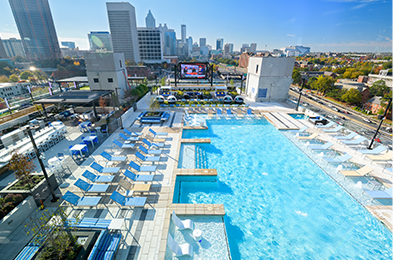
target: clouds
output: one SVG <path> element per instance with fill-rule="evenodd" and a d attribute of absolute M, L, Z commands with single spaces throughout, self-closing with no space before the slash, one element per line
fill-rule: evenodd
<path fill-rule="evenodd" d="M 290 34 L 286 34 L 287 36 L 292 37 L 296 37 L 296 35 Z"/>

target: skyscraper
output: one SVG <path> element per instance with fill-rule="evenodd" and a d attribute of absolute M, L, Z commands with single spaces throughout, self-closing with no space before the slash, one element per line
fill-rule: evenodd
<path fill-rule="evenodd" d="M 186 41 L 187 41 L 188 56 L 191 56 L 193 47 L 193 40 L 191 36 L 189 37 L 188 37 Z"/>
<path fill-rule="evenodd" d="M 181 41 L 184 43 L 186 43 L 186 26 L 187 25 L 183 24 L 181 26 Z"/>
<path fill-rule="evenodd" d="M 1 39 L 0 37 L 0 58 L 8 58 L 8 55 L 7 55 Z"/>
<path fill-rule="evenodd" d="M 75 49 L 75 42 L 61 42 L 61 45 L 67 47 L 71 49 Z"/>
<path fill-rule="evenodd" d="M 112 52 L 113 50 L 112 40 L 111 36 L 109 32 L 102 31 L 99 31 L 95 32 L 91 32 L 88 35 L 90 50 L 97 51 L 107 51 Z"/>
<path fill-rule="evenodd" d="M 216 50 L 222 50 L 223 48 L 223 41 L 225 41 L 221 38 L 219 38 L 218 40 L 217 38 L 216 45 Z"/>
<path fill-rule="evenodd" d="M 174 30 L 173 29 L 169 29 L 165 34 L 165 55 L 176 55 L 176 34 Z"/>
<path fill-rule="evenodd" d="M 150 10 L 149 11 L 145 19 L 145 23 L 147 28 L 154 28 L 156 27 L 155 20 L 155 19 L 152 14 Z"/>
<path fill-rule="evenodd" d="M 233 49 L 234 45 L 231 43 L 229 43 L 229 53 L 233 53 Z"/>
<path fill-rule="evenodd" d="M 25 55 L 24 49 L 23 48 L 22 41 L 18 39 L 14 38 L 11 38 L 7 40 L 3 40 L 3 44 L 7 55 L 9 57 L 20 56 L 24 57 Z"/>
<path fill-rule="evenodd" d="M 149 28 L 137 27 L 138 35 L 140 55 L 141 60 L 146 63 L 161 63 L 163 59 L 162 47 L 161 40 L 161 32 L 159 28 Z"/>
<path fill-rule="evenodd" d="M 257 43 L 251 43 L 250 50 L 251 52 L 256 53 Z"/>
<path fill-rule="evenodd" d="M 48 0 L 9 0 L 9 1 L 14 17 L 22 42 L 25 51 L 27 56 L 30 60 L 36 60 L 62 58 L 59 44 L 51 13 Z"/>
<path fill-rule="evenodd" d="M 106 4 L 107 8 L 109 25 L 112 38 L 113 50 L 116 53 L 124 53 L 125 60 L 132 60 L 137 63 L 140 61 L 140 57 L 138 41 L 137 25 L 136 21 L 135 12 L 135 8 L 130 3 L 124 2 L 107 2 Z"/>
<path fill-rule="evenodd" d="M 200 38 L 199 41 L 199 46 L 201 47 L 206 46 L 206 38 Z"/>

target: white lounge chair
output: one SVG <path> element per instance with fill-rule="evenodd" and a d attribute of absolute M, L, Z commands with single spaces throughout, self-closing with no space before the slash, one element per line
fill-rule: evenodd
<path fill-rule="evenodd" d="M 194 223 L 189 219 L 183 220 L 183 221 L 179 219 L 173 210 L 172 217 L 172 219 L 174 223 L 180 230 L 183 229 L 194 229 Z"/>
<path fill-rule="evenodd" d="M 366 149 L 368 150 L 359 150 L 357 151 L 363 154 L 366 154 L 377 155 L 387 150 L 387 148 L 383 146 L 379 146 L 374 149 L 370 150 Z"/>
<path fill-rule="evenodd" d="M 176 256 L 193 256 L 193 246 L 187 243 L 180 245 L 176 242 L 170 234 L 168 234 L 168 238 L 167 243 L 169 248 L 174 252 Z"/>
<path fill-rule="evenodd" d="M 323 129 L 321 130 L 327 133 L 335 133 L 341 130 L 342 128 L 343 130 L 343 126 L 340 125 L 332 129 Z"/>
<path fill-rule="evenodd" d="M 353 139 L 353 138 L 358 136 L 358 134 L 354 132 L 351 132 L 350 134 L 343 136 L 336 136 L 334 137 L 338 140 L 349 140 Z"/>
<path fill-rule="evenodd" d="M 323 157 L 323 159 L 329 163 L 341 163 L 345 162 L 353 157 L 349 154 L 347 153 L 338 157 L 333 158 L 327 157 Z"/>
<path fill-rule="evenodd" d="M 288 132 L 296 134 L 299 133 L 303 133 L 304 132 L 309 128 L 306 126 L 302 127 L 301 129 L 297 130 L 291 130 Z"/>
<path fill-rule="evenodd" d="M 333 147 L 333 143 L 329 142 L 326 143 L 322 145 L 309 145 L 308 147 L 313 150 L 325 150 L 331 147 L 332 145 Z"/>
<path fill-rule="evenodd" d="M 298 139 L 303 140 L 311 140 L 319 136 L 318 135 L 317 133 L 316 133 L 311 134 L 313 135 L 307 136 L 297 136 Z"/>
<path fill-rule="evenodd" d="M 336 124 L 333 122 L 329 122 L 328 124 L 324 125 L 316 125 L 317 128 L 330 128 L 334 126 Z"/>
<path fill-rule="evenodd" d="M 373 161 L 388 161 L 392 160 L 393 156 L 393 151 L 390 151 L 382 155 L 368 155 L 367 157 Z"/>
<path fill-rule="evenodd" d="M 392 199 L 392 189 L 393 187 L 392 187 L 388 189 L 383 191 L 379 190 L 372 191 L 368 190 L 363 191 L 370 196 L 371 198 L 372 196 L 372 200 L 377 199 Z"/>
<path fill-rule="evenodd" d="M 360 135 L 357 139 L 353 140 L 341 141 L 343 144 L 348 145 L 358 145 L 367 140 L 365 137 L 361 136 Z"/>
<path fill-rule="evenodd" d="M 367 166 L 365 166 L 355 171 L 339 171 L 346 177 L 360 177 L 365 176 L 373 171 L 373 169 Z"/>

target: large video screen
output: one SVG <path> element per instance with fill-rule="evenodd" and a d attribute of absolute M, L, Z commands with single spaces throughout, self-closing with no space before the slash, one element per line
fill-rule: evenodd
<path fill-rule="evenodd" d="M 198 79 L 205 79 L 207 76 L 206 69 L 207 71 L 207 64 L 205 63 L 191 63 L 187 64 L 181 64 L 181 67 L 180 78 L 187 79 L 193 79 L 191 78 Z"/>

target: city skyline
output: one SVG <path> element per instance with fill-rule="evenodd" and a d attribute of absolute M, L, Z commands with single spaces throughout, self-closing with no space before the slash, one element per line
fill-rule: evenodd
<path fill-rule="evenodd" d="M 156 26 L 166 23 L 168 28 L 176 30 L 178 38 L 181 34 L 181 24 L 185 24 L 187 28 L 187 39 L 190 35 L 195 39 L 206 38 L 206 44 L 215 47 L 217 38 L 224 38 L 224 43 L 233 43 L 235 52 L 239 50 L 243 43 L 257 43 L 257 50 L 264 50 L 266 45 L 268 50 L 294 45 L 310 46 L 312 52 L 325 51 L 390 52 L 392 48 L 392 7 L 391 2 L 381 1 L 374 1 L 338 0 L 288 3 L 281 0 L 274 3 L 262 3 L 255 1 L 252 8 L 240 6 L 234 1 L 226 2 L 225 6 L 215 2 L 201 1 L 199 5 L 194 6 L 189 3 L 162 2 L 153 0 L 148 4 L 144 1 L 129 1 L 131 5 L 135 6 L 137 26 L 144 27 L 146 15 L 151 11 L 156 21 Z M 92 1 L 82 1 L 70 0 L 66 2 L 49 1 L 59 41 L 74 41 L 80 49 L 89 50 L 89 43 L 86 35 L 91 31 L 110 31 L 106 10 L 106 1 L 96 0 L 92 6 Z M 1 39 L 20 38 L 8 1 L 1 1 L 0 6 L 0 35 Z M 277 6 L 286 7 L 275 12 Z M 171 15 L 175 13 L 180 15 Z"/>

